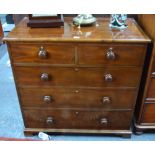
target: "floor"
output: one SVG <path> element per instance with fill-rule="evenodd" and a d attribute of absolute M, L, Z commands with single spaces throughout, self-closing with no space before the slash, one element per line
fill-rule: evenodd
<path fill-rule="evenodd" d="M 19 138 L 27 138 L 25 137 L 23 133 L 24 126 L 22 117 L 20 109 L 16 91 L 13 77 L 11 67 L 9 62 L 9 58 L 7 50 L 6 45 L 1 45 L 0 48 L 0 137 Z M 90 136 L 80 135 L 82 136 L 76 135 L 50 135 L 52 140 L 76 141 L 155 141 L 155 133 L 146 133 L 142 135 L 132 135 L 131 139 L 127 139 L 117 136 Z M 37 139 L 38 139 L 38 136 L 33 136 L 29 137 L 26 137 L 28 138 Z M 12 29 L 12 26 L 10 26 L 10 29 Z M 6 31 L 5 36 L 7 33 Z"/>

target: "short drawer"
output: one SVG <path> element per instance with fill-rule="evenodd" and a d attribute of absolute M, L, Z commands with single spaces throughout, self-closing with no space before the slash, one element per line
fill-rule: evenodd
<path fill-rule="evenodd" d="M 10 46 L 10 50 L 12 58 L 13 63 L 39 63 L 46 64 L 74 64 L 75 62 L 75 48 L 73 45 L 69 44 L 46 44 L 42 43 L 38 44 L 28 44 L 24 43 L 26 44 L 11 44 Z"/>
<path fill-rule="evenodd" d="M 141 68 L 137 67 L 123 67 L 115 68 L 117 67 L 109 68 L 110 67 L 104 68 L 72 68 L 66 67 L 62 68 L 58 67 L 21 67 L 17 66 L 13 69 L 15 70 L 17 84 L 21 86 L 24 85 L 46 86 L 77 86 L 86 87 L 84 86 L 93 87 L 136 87 L 139 85 L 141 72 Z"/>
<path fill-rule="evenodd" d="M 142 119 L 142 123 L 154 123 L 155 125 L 155 102 L 153 103 L 149 103 L 151 104 L 147 103 L 144 105 L 144 109 Z"/>
<path fill-rule="evenodd" d="M 87 44 L 83 44 L 85 45 L 79 45 L 78 48 L 79 60 L 79 64 L 84 65 L 102 65 L 102 66 L 106 64 L 111 65 L 142 65 L 144 60 L 146 48 L 145 45 L 136 45 L 128 44 L 130 45 L 122 44 L 117 45 L 113 44 L 94 45 Z"/>
<path fill-rule="evenodd" d="M 67 129 L 128 129 L 130 128 L 131 118 L 132 111 L 94 111 L 66 109 L 59 109 L 54 110 L 44 109 L 35 109 L 31 110 L 27 109 L 24 109 L 23 111 L 25 122 L 25 127 L 28 128 L 48 128 Z"/>
<path fill-rule="evenodd" d="M 89 108 L 108 109 L 132 109 L 136 99 L 136 92 L 135 90 L 127 89 L 89 89 L 76 88 L 56 88 L 51 87 L 53 88 L 19 88 L 19 91 L 21 103 L 23 107 L 36 107 L 57 108 Z"/>

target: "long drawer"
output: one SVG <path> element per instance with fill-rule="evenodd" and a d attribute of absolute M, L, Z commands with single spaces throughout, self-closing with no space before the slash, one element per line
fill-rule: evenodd
<path fill-rule="evenodd" d="M 141 74 L 141 68 L 139 67 L 123 67 L 115 68 L 117 67 L 93 68 L 84 68 L 86 67 L 80 68 L 72 68 L 66 67 L 62 68 L 58 67 L 21 67 L 17 66 L 13 69 L 15 70 L 16 78 L 17 82 L 19 86 L 25 85 L 40 86 L 77 86 L 86 87 L 84 86 L 93 87 L 137 87 L 139 84 L 139 78 Z"/>
<path fill-rule="evenodd" d="M 117 45 L 113 44 L 102 44 L 98 45 L 90 44 L 84 44 L 79 46 L 77 51 L 79 52 L 79 64 L 84 65 L 101 65 L 105 64 L 110 65 L 142 65 L 144 60 L 145 53 L 145 49 L 146 49 L 145 45 L 139 45 L 121 44 Z"/>
<path fill-rule="evenodd" d="M 21 101 L 22 106 L 25 107 L 36 107 L 57 108 L 89 108 L 110 109 L 132 109 L 136 99 L 135 97 L 136 95 L 136 91 L 132 89 L 86 89 L 66 88 L 60 88 L 54 87 L 56 88 L 51 87 L 53 88 L 19 88 L 19 93 Z"/>
<path fill-rule="evenodd" d="M 51 44 L 40 43 L 36 44 L 11 44 L 10 47 L 11 54 L 13 63 L 30 63 L 55 64 L 75 64 L 75 48 L 73 45 L 69 44 Z"/>
<path fill-rule="evenodd" d="M 116 130 L 123 129 L 129 129 L 131 120 L 131 116 L 132 112 L 130 111 L 96 111 L 78 110 L 74 110 L 64 109 L 60 110 L 36 109 L 24 109 L 23 112 L 25 120 L 25 124 L 26 128 L 48 128 L 67 129 L 118 129 Z"/>
<path fill-rule="evenodd" d="M 144 109 L 142 118 L 142 122 L 145 123 L 154 123 L 155 125 L 155 102 L 153 103 L 148 104 L 150 103 L 146 104 L 144 104 Z"/>

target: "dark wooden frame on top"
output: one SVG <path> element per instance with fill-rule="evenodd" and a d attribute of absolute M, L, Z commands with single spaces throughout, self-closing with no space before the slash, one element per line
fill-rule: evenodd
<path fill-rule="evenodd" d="M 27 26 L 31 27 L 32 28 L 40 28 L 45 27 L 43 28 L 54 27 L 60 27 L 64 26 L 64 22 L 63 15 L 61 14 L 57 14 L 57 16 L 43 16 L 33 17 L 33 15 L 31 14 L 28 15 L 29 19 L 29 23 L 28 21 Z"/>

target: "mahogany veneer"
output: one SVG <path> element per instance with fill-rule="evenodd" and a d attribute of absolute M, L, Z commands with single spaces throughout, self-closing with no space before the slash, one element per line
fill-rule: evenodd
<path fill-rule="evenodd" d="M 147 46 L 150 40 L 142 31 L 133 19 L 128 19 L 128 28 L 122 31 L 118 30 L 113 30 L 109 28 L 109 18 L 98 18 L 97 21 L 99 26 L 83 27 L 80 30 L 72 24 L 72 18 L 65 18 L 64 28 L 40 28 L 32 29 L 26 26 L 29 19 L 24 18 L 8 36 L 4 39 L 7 43 L 16 84 L 19 99 L 25 124 L 25 134 L 32 134 L 40 131 L 60 133 L 80 133 L 117 134 L 127 136 L 131 135 L 130 127 L 134 108 L 137 96 L 143 66 L 146 53 Z"/>

